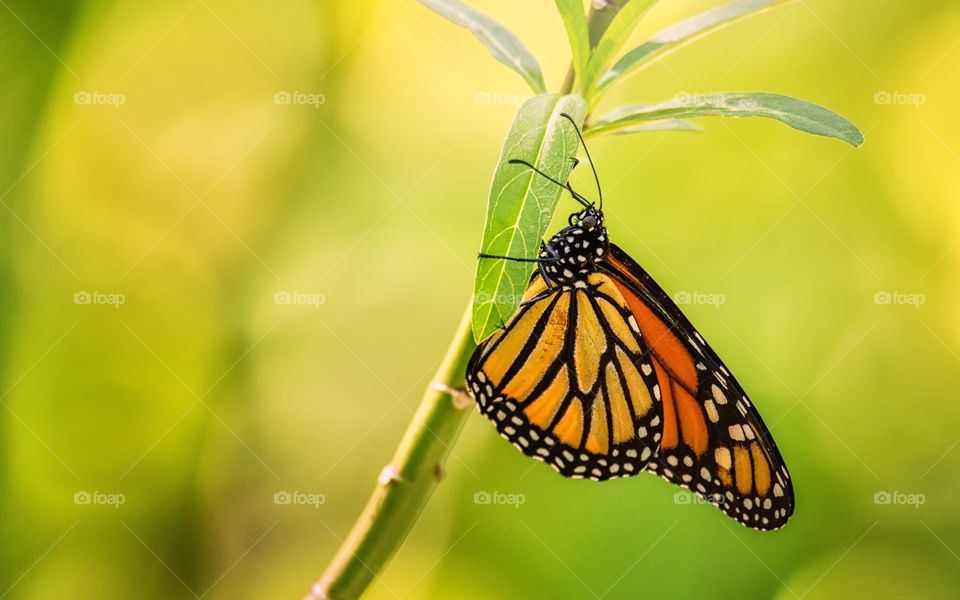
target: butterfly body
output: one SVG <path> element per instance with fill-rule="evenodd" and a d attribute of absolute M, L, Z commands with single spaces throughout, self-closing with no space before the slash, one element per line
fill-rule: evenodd
<path fill-rule="evenodd" d="M 603 224 L 603 213 L 598 209 L 589 206 L 584 211 L 572 214 L 569 226 L 561 230 L 542 246 L 539 256 L 543 263 L 544 275 L 549 283 L 556 283 L 563 287 L 570 287 L 580 282 L 581 287 L 589 274 L 596 271 L 596 263 L 602 260 L 608 251 L 609 241 L 607 231 Z"/>

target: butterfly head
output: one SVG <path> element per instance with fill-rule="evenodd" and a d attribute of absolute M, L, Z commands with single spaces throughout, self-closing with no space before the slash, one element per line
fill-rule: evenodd
<path fill-rule="evenodd" d="M 570 214 L 569 225 L 582 229 L 587 232 L 593 232 L 599 229 L 603 229 L 603 214 L 601 210 L 591 205 L 589 205 L 584 210 Z"/>

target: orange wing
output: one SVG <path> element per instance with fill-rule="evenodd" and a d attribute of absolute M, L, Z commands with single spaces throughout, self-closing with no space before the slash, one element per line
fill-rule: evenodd
<path fill-rule="evenodd" d="M 648 351 L 639 338 L 639 328 L 617 286 L 610 277 L 597 272 L 589 276 L 586 286 L 544 294 L 547 288 L 539 274 L 533 277 L 524 298 L 524 303 L 504 327 L 478 346 L 467 368 L 467 388 L 477 401 L 479 411 L 494 423 L 499 433 L 526 455 L 545 462 L 567 477 L 601 480 L 639 474 L 654 455 L 661 438 L 660 400 L 652 393 L 657 380 Z"/>
<path fill-rule="evenodd" d="M 693 490 L 745 525 L 762 530 L 781 528 L 794 511 L 794 498 L 790 476 L 773 439 L 741 387 L 702 337 L 658 284 L 622 250 L 611 244 L 611 251 L 601 270 L 611 276 L 637 323 L 656 376 L 654 395 L 663 405 L 662 439 L 659 451 L 645 467 L 671 482 Z"/>

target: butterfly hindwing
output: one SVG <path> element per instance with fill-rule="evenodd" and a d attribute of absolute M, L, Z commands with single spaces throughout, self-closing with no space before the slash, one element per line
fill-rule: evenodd
<path fill-rule="evenodd" d="M 747 526 L 764 530 L 781 528 L 794 510 L 793 491 L 789 473 L 771 436 L 741 387 L 709 346 L 670 298 L 636 262 L 611 243 L 611 253 L 600 269 L 611 276 L 638 324 L 642 338 L 650 350 L 648 358 L 656 374 L 656 393 L 661 402 L 663 417 L 662 439 L 658 451 L 645 468 L 670 481 L 692 490 Z"/>
<path fill-rule="evenodd" d="M 597 272 L 589 276 L 585 286 L 550 292 L 539 274 L 533 277 L 524 298 L 524 303 L 504 327 L 479 346 L 467 369 L 467 387 L 477 400 L 479 411 L 494 423 L 499 433 L 525 454 L 545 462 L 567 477 L 602 480 L 633 475 L 641 471 L 654 456 L 662 434 L 660 402 L 653 392 L 657 379 L 637 326 L 619 290 L 610 277 Z"/>

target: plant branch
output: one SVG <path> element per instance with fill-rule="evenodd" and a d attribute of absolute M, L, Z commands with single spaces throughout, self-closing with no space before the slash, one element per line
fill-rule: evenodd
<path fill-rule="evenodd" d="M 592 0 L 591 7 L 588 17 L 588 28 L 590 45 L 591 49 L 595 47 L 603 36 L 610 24 L 619 12 L 630 0 Z"/>
<path fill-rule="evenodd" d="M 615 16 L 630 0 L 593 0 L 587 16 L 590 49 L 595 48 Z M 575 66 L 571 63 L 560 90 L 562 94 L 572 93 L 576 77 Z"/>
<path fill-rule="evenodd" d="M 449 454 L 470 411 L 472 400 L 465 402 L 458 389 L 463 386 L 466 365 L 476 346 L 471 329 L 472 310 L 469 306 L 442 364 L 428 389 L 392 460 L 381 472 L 374 491 L 365 508 L 331 563 L 305 599 L 351 600 L 359 597 L 387 563 L 406 537 L 443 475 L 443 464 Z"/>
<path fill-rule="evenodd" d="M 575 67 L 571 64 L 567 72 L 564 80 L 560 89 L 560 93 L 566 95 L 572 92 L 576 76 Z"/>

